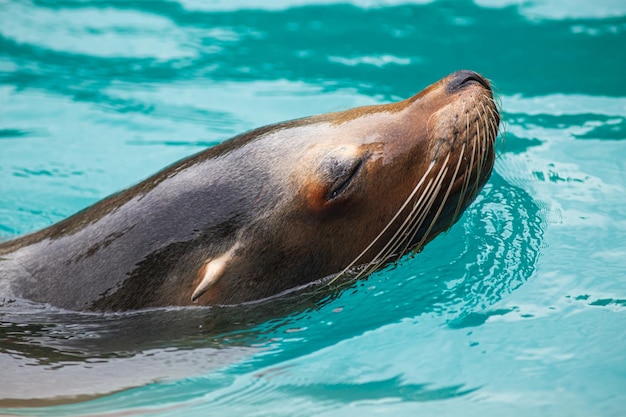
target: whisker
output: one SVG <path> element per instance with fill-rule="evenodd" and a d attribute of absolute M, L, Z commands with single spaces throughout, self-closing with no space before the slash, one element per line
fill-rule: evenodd
<path fill-rule="evenodd" d="M 431 186 L 436 183 L 431 179 L 427 185 L 426 189 L 424 191 L 413 205 L 410 212 L 396 234 L 391 238 L 389 242 L 377 256 L 377 257 L 383 261 L 391 258 L 403 242 L 408 241 L 409 231 L 412 223 L 415 221 L 415 217 L 424 206 L 423 200 L 429 196 L 434 194 L 437 192 Z"/>
<path fill-rule="evenodd" d="M 445 208 L 453 209 L 448 228 L 460 218 L 463 208 L 477 193 L 484 181 L 483 175 L 492 168 L 494 147 L 501 126 L 499 111 L 502 103 L 487 93 L 470 103 L 473 107 L 471 112 L 465 108 L 470 102 L 463 101 L 462 110 L 465 115 L 465 138 L 457 134 L 450 146 L 451 151 L 445 157 L 431 163 L 400 207 L 382 229 L 356 257 L 340 272 L 328 280 L 326 284 L 331 285 L 344 276 L 350 279 L 337 285 L 349 285 L 362 276 L 371 274 L 390 261 L 399 259 L 410 252 L 418 253 L 432 237 L 433 229 L 437 226 L 437 233 L 444 225 L 439 223 Z M 430 124 L 438 112 L 430 114 L 426 124 L 427 137 L 431 134 Z M 379 244 L 375 256 L 368 255 Z M 453 194 L 454 184 L 459 184 Z M 384 237 L 387 242 L 380 242 Z M 453 171 L 449 165 L 454 164 Z M 450 160 L 456 157 L 456 162 Z M 367 255 L 367 261 L 362 262 Z"/>
<path fill-rule="evenodd" d="M 487 118 L 487 109 L 481 101 L 481 106 L 483 111 L 480 115 L 480 119 L 481 123 L 477 125 L 477 129 L 480 129 L 482 123 L 482 135 L 478 136 L 477 142 L 480 146 L 480 154 L 481 156 L 477 174 L 477 178 L 473 192 L 473 194 L 476 194 L 480 185 L 480 178 L 483 170 L 486 166 L 489 155 L 489 149 L 493 147 L 491 138 L 492 136 L 492 130 L 489 125 Z"/>
<path fill-rule="evenodd" d="M 475 143 L 472 147 L 470 161 L 468 165 L 466 165 L 465 176 L 462 188 L 459 194 L 459 199 L 453 215 L 451 219 L 451 225 L 455 222 L 460 214 L 461 208 L 463 204 L 463 196 L 465 196 L 469 187 L 471 178 L 471 170 L 473 166 L 474 162 L 474 158 L 477 151 L 477 147 Z M 469 145 L 470 141 L 469 132 L 470 132 L 469 117 L 466 112 L 466 135 L 465 144 Z M 461 157 L 462 159 L 467 148 L 464 148 Z M 465 108 L 465 102 L 464 104 L 464 110 Z"/>
<path fill-rule="evenodd" d="M 414 225 L 411 229 L 411 233 L 409 239 L 407 240 L 405 248 L 403 250 L 404 253 L 408 252 L 409 247 L 411 242 L 415 239 L 415 237 L 423 225 L 426 218 L 432 207 L 438 195 L 441 188 L 442 182 L 445 177 L 445 174 L 447 174 L 447 167 L 446 170 L 442 170 L 441 173 L 443 173 L 436 181 L 436 187 L 435 192 L 430 195 L 426 204 L 421 211 L 418 219 Z M 423 245 L 419 244 L 412 249 L 415 253 L 420 251 Z"/>
<path fill-rule="evenodd" d="M 410 226 L 416 213 L 420 213 L 420 210 L 425 210 L 426 213 L 433 202 L 428 203 L 425 205 L 420 201 L 426 198 L 435 198 L 438 192 L 438 189 L 431 189 L 430 186 L 441 182 L 441 180 L 445 175 L 445 171 L 447 171 L 447 159 L 446 160 L 433 182 L 432 178 L 426 188 L 419 198 L 413 205 L 411 211 L 403 223 L 398 230 L 385 246 L 374 258 L 375 262 L 371 262 L 367 265 L 366 269 L 369 274 L 376 269 L 378 265 L 397 255 L 397 250 L 407 238 L 410 235 L 405 233 Z M 404 239 L 401 237 L 404 235 Z"/>
<path fill-rule="evenodd" d="M 435 164 L 433 160 L 413 190 L 392 218 L 381 231 L 359 255 L 345 268 L 338 274 L 330 280 L 328 284 L 331 284 L 338 279 L 355 266 L 355 265 L 374 245 L 378 241 L 401 214 L 422 185 Z"/>
<path fill-rule="evenodd" d="M 387 249 L 383 258 L 388 259 L 393 257 L 397 258 L 403 256 L 413 237 L 413 229 L 415 224 L 421 224 L 425 216 L 432 205 L 432 201 L 436 196 L 438 192 L 438 185 L 441 181 L 442 175 L 442 171 L 445 171 L 445 163 L 444 165 L 434 180 L 430 180 L 427 188 L 424 192 L 414 204 L 412 209 L 402 227 L 402 234 L 400 239 L 395 239 L 392 246 Z M 397 250 L 405 243 L 405 248 L 400 251 Z"/>
<path fill-rule="evenodd" d="M 451 190 L 454 183 L 454 178 L 456 178 L 460 167 L 460 163 L 462 162 L 462 158 L 459 158 L 456 168 L 449 185 L 447 190 L 437 212 L 433 218 L 429 227 L 424 234 L 422 238 L 417 247 L 422 247 L 424 243 L 430 234 L 431 231 L 434 226 L 436 221 L 439 217 L 448 198 Z"/>

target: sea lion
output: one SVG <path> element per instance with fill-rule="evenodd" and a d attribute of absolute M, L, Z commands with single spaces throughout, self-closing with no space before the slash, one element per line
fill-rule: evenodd
<path fill-rule="evenodd" d="M 247 132 L 168 167 L 140 183 L 43 230 L 0 245 L 0 276 L 4 301 L 19 298 L 75 310 L 119 311 L 171 305 L 232 305 L 271 297 L 327 277 L 364 276 L 411 251 L 415 252 L 455 222 L 488 180 L 494 163 L 494 145 L 500 119 L 488 80 L 473 72 L 464 70 L 449 75 L 407 100 L 389 104 L 363 107 L 275 124 Z"/>

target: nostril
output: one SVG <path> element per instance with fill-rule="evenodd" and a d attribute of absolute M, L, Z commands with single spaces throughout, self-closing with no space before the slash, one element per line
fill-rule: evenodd
<path fill-rule="evenodd" d="M 456 91 L 464 87 L 473 83 L 477 83 L 481 85 L 485 88 L 489 90 L 491 89 L 488 81 L 481 76 L 475 72 L 467 70 L 461 70 L 452 74 L 452 80 L 449 82 L 448 87 L 449 91 Z"/>

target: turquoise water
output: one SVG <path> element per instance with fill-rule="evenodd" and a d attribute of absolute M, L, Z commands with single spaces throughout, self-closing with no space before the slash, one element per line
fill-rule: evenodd
<path fill-rule="evenodd" d="M 5 240 L 42 228 L 152 174 L 164 166 L 253 127 L 297 117 L 408 97 L 450 72 L 467 67 L 490 77 L 500 97 L 505 125 L 494 173 L 480 196 L 451 230 L 435 240 L 420 254 L 376 274 L 313 309 L 298 308 L 267 320 L 248 310 L 238 324 L 202 309 L 166 309 L 123 315 L 73 314 L 40 306 L 0 307 L 0 414 L 56 416 L 76 415 L 223 416 L 371 416 L 375 415 L 526 416 L 622 416 L 626 402 L 626 10 L 624 1 L 506 0 L 388 2 L 355 0 L 350 5 L 327 1 L 272 2 L 183 0 L 168 2 L 82 0 L 46 2 L 0 1 L 0 239 Z"/>

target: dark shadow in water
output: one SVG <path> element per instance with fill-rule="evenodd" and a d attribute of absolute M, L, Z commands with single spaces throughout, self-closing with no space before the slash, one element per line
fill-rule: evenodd
<path fill-rule="evenodd" d="M 346 404 L 356 401 L 373 401 L 391 399 L 402 401 L 430 401 L 440 399 L 448 399 L 465 395 L 475 391 L 477 389 L 465 389 L 461 386 L 454 386 L 439 388 L 432 388 L 425 384 L 406 384 L 398 377 L 383 380 L 350 384 L 345 383 L 331 384 L 309 384 L 300 386 L 294 385 L 283 385 L 278 388 L 290 396 L 312 397 L 315 401 L 329 401 Z"/>
<path fill-rule="evenodd" d="M 558 129 L 577 129 L 581 131 L 580 133 L 572 133 L 572 137 L 579 139 L 608 140 L 626 140 L 626 118 L 621 116 L 591 113 L 563 114 L 565 115 L 541 114 L 534 115 L 510 113 L 507 116 L 508 122 L 522 128 L 530 130 L 543 126 L 553 126 Z M 531 145 L 542 143 L 537 139 L 526 139 L 513 137 L 513 141 L 507 140 L 506 152 L 515 149 L 509 147 L 510 143 L 517 147 L 527 144 L 524 149 Z"/>
<path fill-rule="evenodd" d="M 11 139 L 23 137 L 38 136 L 44 136 L 48 133 L 41 129 L 12 129 L 0 129 L 0 140 L 5 139 Z"/>
<path fill-rule="evenodd" d="M 586 121 L 579 124 L 583 125 L 587 123 L 595 126 L 587 132 L 573 135 L 576 139 L 626 140 L 626 118 L 622 117 L 604 117 L 597 115 L 585 115 L 588 116 Z M 581 117 L 585 117 L 582 114 Z"/>

